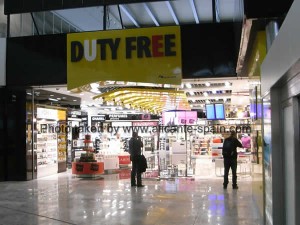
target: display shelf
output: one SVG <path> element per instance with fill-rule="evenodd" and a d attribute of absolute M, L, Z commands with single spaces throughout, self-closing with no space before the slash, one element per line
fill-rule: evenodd
<path fill-rule="evenodd" d="M 192 145 L 192 155 L 208 155 L 209 153 L 210 148 L 208 139 L 207 139 L 203 137 L 199 138 L 197 138 L 193 140 Z"/>
<path fill-rule="evenodd" d="M 58 162 L 66 162 L 67 153 L 66 150 L 67 150 L 66 135 L 62 133 L 63 134 L 59 134 L 57 135 L 58 141 L 57 139 L 58 145 Z"/>
<path fill-rule="evenodd" d="M 222 151 L 223 143 L 211 143 L 211 153 L 212 159 L 221 158 L 222 158 Z"/>
<path fill-rule="evenodd" d="M 37 136 L 36 153 L 37 151 L 37 164 L 38 168 L 40 167 L 44 167 L 47 165 L 57 164 L 57 135 L 52 133 L 38 133 Z"/>
<path fill-rule="evenodd" d="M 154 151 L 154 138 L 152 137 L 143 137 L 144 145 L 144 151 Z"/>

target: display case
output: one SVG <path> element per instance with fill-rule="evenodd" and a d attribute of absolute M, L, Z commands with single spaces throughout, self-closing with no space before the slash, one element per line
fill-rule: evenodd
<path fill-rule="evenodd" d="M 209 153 L 209 140 L 208 140 L 204 137 L 196 137 L 192 142 L 192 154 L 193 156 L 208 155 Z"/>
<path fill-rule="evenodd" d="M 221 158 L 223 157 L 222 154 L 223 143 L 211 143 L 211 155 L 213 160 L 217 158 Z"/>
<path fill-rule="evenodd" d="M 154 142 L 154 138 L 152 137 L 143 137 L 144 145 L 144 151 L 152 151 L 153 153 L 154 149 L 154 145 L 155 146 Z"/>
<path fill-rule="evenodd" d="M 58 166 L 57 145 L 57 135 L 54 133 L 38 133 L 37 136 L 36 150 L 37 156 L 37 172 L 38 170 L 37 176 L 38 178 L 57 173 Z"/>
<path fill-rule="evenodd" d="M 57 141 L 58 159 L 58 172 L 65 172 L 67 167 L 66 160 L 67 162 L 67 136 L 65 132 L 65 129 L 60 129 L 60 131 L 57 135 Z M 66 123 L 64 122 L 60 122 L 59 125 L 60 127 L 64 128 L 66 127 Z"/>
<path fill-rule="evenodd" d="M 79 161 L 78 159 L 74 162 L 72 164 L 72 174 L 76 175 L 80 177 L 92 177 L 100 175 L 104 173 L 104 162 L 102 161 L 98 161 L 94 152 L 93 143 L 91 139 L 91 135 L 87 134 L 86 133 L 84 141 L 83 142 L 84 145 L 82 151 L 83 149 L 84 153 L 81 153 L 80 156 Z"/>

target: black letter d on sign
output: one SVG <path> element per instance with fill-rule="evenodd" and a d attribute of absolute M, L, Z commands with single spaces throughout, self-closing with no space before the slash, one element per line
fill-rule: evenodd
<path fill-rule="evenodd" d="M 83 56 L 84 51 L 83 46 L 79 41 L 72 41 L 71 44 L 71 62 L 77 62 L 81 60 Z"/>

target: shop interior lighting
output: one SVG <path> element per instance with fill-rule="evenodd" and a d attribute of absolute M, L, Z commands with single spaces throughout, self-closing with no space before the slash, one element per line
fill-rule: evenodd
<path fill-rule="evenodd" d="M 230 82 L 226 81 L 225 84 L 226 88 L 227 87 L 231 86 Z"/>
<path fill-rule="evenodd" d="M 98 83 L 92 83 L 90 84 L 91 88 L 92 89 L 96 89 L 100 86 L 99 85 Z"/>
<path fill-rule="evenodd" d="M 171 3 L 168 1 L 166 1 L 166 4 L 171 14 L 176 25 L 179 25 L 179 22 L 172 7 Z"/>
<path fill-rule="evenodd" d="M 138 23 L 133 17 L 129 11 L 125 6 L 126 5 L 120 5 L 121 10 L 123 11 L 132 22 L 135 26 L 139 28 L 140 26 Z"/>
<path fill-rule="evenodd" d="M 53 101 L 59 101 L 59 100 L 51 98 L 48 98 L 48 100 Z"/>
<path fill-rule="evenodd" d="M 190 83 L 186 83 L 185 85 L 187 88 L 191 88 L 192 87 Z"/>
<path fill-rule="evenodd" d="M 209 87 L 211 85 L 208 81 L 207 83 L 206 81 L 205 86 Z"/>
<path fill-rule="evenodd" d="M 148 3 L 143 3 L 143 5 L 145 9 L 156 26 L 160 26 L 156 18 L 155 17 L 147 4 Z"/>
<path fill-rule="evenodd" d="M 199 20 L 197 12 L 195 5 L 194 0 L 190 0 L 190 3 L 194 17 L 196 24 L 199 24 Z"/>
<path fill-rule="evenodd" d="M 131 108 L 135 108 L 140 110 L 142 109 L 146 110 L 153 111 L 155 105 L 158 107 L 157 113 L 158 112 L 168 109 L 176 109 L 191 110 L 189 105 L 184 91 L 169 90 L 163 89 L 136 88 L 130 87 L 132 88 L 121 88 L 103 93 L 94 97 L 94 99 L 101 98 L 105 99 L 105 102 L 109 104 L 113 102 L 115 106 L 121 103 L 126 105 L 127 104 L 131 105 Z M 117 102 L 113 101 L 117 98 L 121 100 Z"/>

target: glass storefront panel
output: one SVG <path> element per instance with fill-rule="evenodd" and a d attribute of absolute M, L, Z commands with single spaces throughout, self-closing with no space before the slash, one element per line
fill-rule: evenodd
<path fill-rule="evenodd" d="M 264 176 L 264 187 L 265 191 L 264 195 L 265 199 L 265 215 L 266 225 L 273 224 L 272 214 L 273 216 L 272 210 L 273 206 L 272 197 L 272 153 L 271 132 L 271 111 L 270 94 L 263 99 L 263 154 Z"/>

